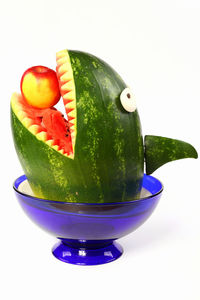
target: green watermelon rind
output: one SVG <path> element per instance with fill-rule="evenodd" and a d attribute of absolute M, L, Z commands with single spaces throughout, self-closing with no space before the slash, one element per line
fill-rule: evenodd
<path fill-rule="evenodd" d="M 74 160 L 61 154 L 43 142 L 39 140 L 30 132 L 23 125 L 11 109 L 11 115 L 13 136 L 16 149 L 19 159 L 35 195 L 42 198 L 61 201 L 85 203 L 92 203 L 115 202 L 132 200 L 137 197 L 141 189 L 143 175 L 144 161 L 143 141 L 140 122 L 137 110 L 133 113 L 129 113 L 124 110 L 120 102 L 120 95 L 126 85 L 115 71 L 107 64 L 101 60 L 93 56 L 86 53 L 75 51 L 69 51 L 76 90 L 77 116 L 77 131 Z"/>

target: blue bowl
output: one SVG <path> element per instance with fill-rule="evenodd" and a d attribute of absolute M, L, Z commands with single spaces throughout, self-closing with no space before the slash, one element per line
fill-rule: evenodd
<path fill-rule="evenodd" d="M 24 174 L 16 180 L 14 184 L 14 190 L 21 206 L 27 215 L 42 228 L 54 235 L 59 239 L 59 243 L 54 246 L 53 251 L 54 256 L 62 261 L 73 264 L 82 265 L 96 265 L 110 262 L 120 257 L 123 252 L 122 247 L 114 241 L 132 232 L 147 220 L 155 208 L 161 196 L 163 189 L 161 182 L 152 176 L 144 175 L 143 182 L 143 188 L 148 191 L 151 195 L 139 199 L 125 202 L 101 203 L 76 203 L 53 201 L 37 198 L 23 192 L 19 188 L 20 184 L 25 183 L 27 178 Z"/>

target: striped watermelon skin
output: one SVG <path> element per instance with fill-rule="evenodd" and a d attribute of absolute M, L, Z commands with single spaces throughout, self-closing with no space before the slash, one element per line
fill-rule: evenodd
<path fill-rule="evenodd" d="M 11 115 L 13 136 L 17 153 L 23 168 L 33 190 L 36 195 L 45 199 L 74 202 L 93 203 L 124 201 L 131 200 L 138 196 L 141 188 L 143 175 L 144 161 L 143 141 L 140 122 L 137 110 L 133 113 L 129 113 L 123 109 L 120 100 L 120 94 L 127 86 L 120 77 L 108 64 L 96 57 L 89 54 L 77 51 L 68 51 L 72 67 L 76 91 L 77 132 L 76 137 L 74 159 L 69 158 L 61 154 L 43 142 L 38 140 L 19 120 L 11 108 Z"/>

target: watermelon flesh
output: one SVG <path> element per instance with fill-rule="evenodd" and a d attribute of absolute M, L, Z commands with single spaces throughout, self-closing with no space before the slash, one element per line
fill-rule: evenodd
<path fill-rule="evenodd" d="M 26 102 L 22 96 L 18 96 L 18 101 L 21 106 L 21 109 L 31 121 L 31 125 L 38 125 L 38 132 L 45 132 L 46 141 L 52 141 L 52 145 L 55 149 L 60 150 L 62 154 L 71 155 L 73 151 L 72 147 L 72 143 L 71 139 L 69 122 L 65 119 L 63 114 L 54 107 L 43 109 L 36 108 L 31 106 Z"/>

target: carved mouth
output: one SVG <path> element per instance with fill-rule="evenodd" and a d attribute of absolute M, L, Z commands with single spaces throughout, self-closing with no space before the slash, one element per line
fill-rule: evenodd
<path fill-rule="evenodd" d="M 26 103 L 22 95 L 15 93 L 12 95 L 11 104 L 13 111 L 24 126 L 39 140 L 43 141 L 55 150 L 71 159 L 74 159 L 75 151 L 76 134 L 77 130 L 76 101 L 75 85 L 69 55 L 67 50 L 64 50 L 57 53 L 57 75 L 62 96 L 68 120 L 66 120 L 60 111 L 53 107 L 45 109 L 41 109 L 35 108 Z"/>

